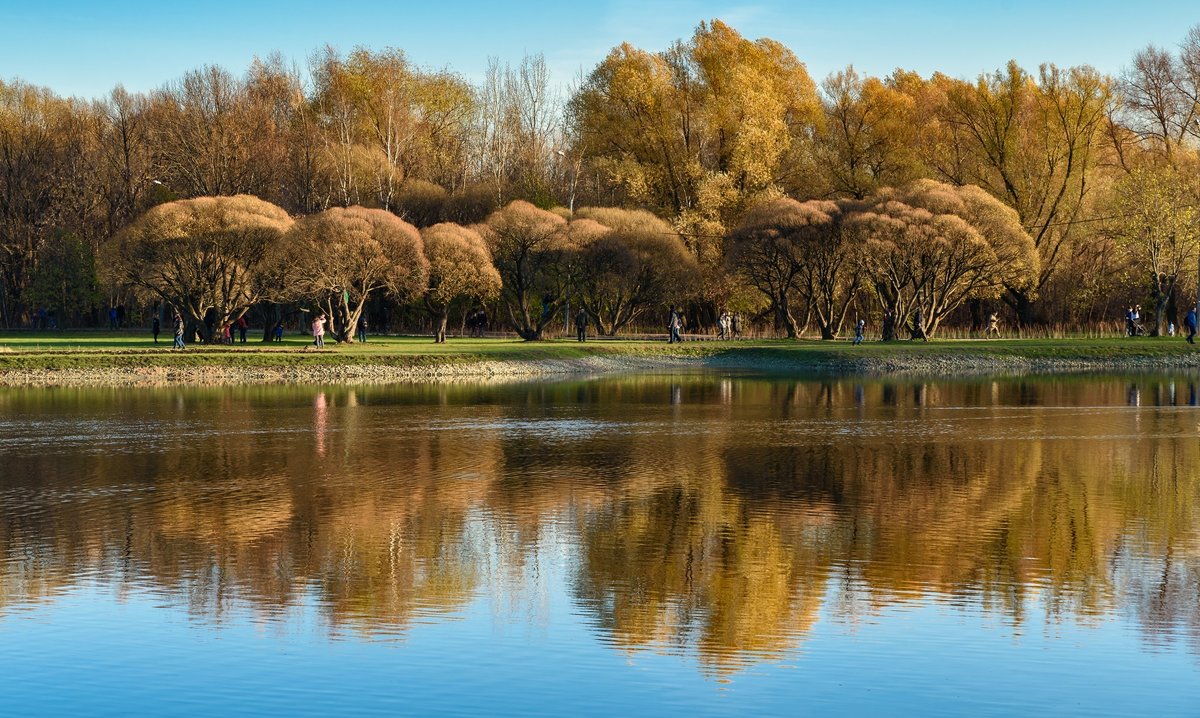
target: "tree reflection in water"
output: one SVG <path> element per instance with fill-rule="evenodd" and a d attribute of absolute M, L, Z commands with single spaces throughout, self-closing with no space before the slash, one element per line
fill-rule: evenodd
<path fill-rule="evenodd" d="M 548 622 L 544 557 L 567 553 L 569 594 L 602 638 L 619 651 L 693 652 L 714 675 L 794 652 L 819 619 L 854 625 L 904 601 L 934 601 L 1002 616 L 1014 625 L 1100 622 L 1113 615 L 1133 617 L 1152 645 L 1185 641 L 1200 653 L 1200 542 L 1197 534 L 1200 452 L 1194 378 L 1035 379 L 932 383 L 647 377 L 531 386 L 436 386 L 341 389 L 266 388 L 150 391 L 7 391 L 0 394 L 0 617 L 97 577 L 120 591 L 153 590 L 205 620 L 219 620 L 236 601 L 280 622 L 307 596 L 315 596 L 332 632 L 402 635 L 415 620 L 451 614 L 482 597 L 498 612 Z"/>

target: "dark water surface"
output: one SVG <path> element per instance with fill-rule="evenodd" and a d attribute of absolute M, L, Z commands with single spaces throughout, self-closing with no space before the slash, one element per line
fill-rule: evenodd
<path fill-rule="evenodd" d="M 0 390 L 0 714 L 239 714 L 694 715 L 968 714 L 1193 715 L 1200 713 L 1200 422 L 1196 377 L 1064 378 L 961 382 L 801 381 L 693 376 L 626 378 L 540 385 L 299 388 Z"/>

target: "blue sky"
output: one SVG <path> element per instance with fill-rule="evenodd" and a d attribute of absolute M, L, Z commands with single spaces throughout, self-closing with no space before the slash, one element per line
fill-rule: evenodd
<path fill-rule="evenodd" d="M 886 74 L 896 67 L 968 77 L 999 67 L 1012 57 L 1030 69 L 1047 60 L 1063 65 L 1088 63 L 1106 72 L 1119 72 L 1135 51 L 1149 43 L 1173 47 L 1200 21 L 1200 3 L 1162 0 L 1148 12 L 1132 2 L 1043 0 L 905 2 L 874 0 L 847 3 L 770 0 L 736 3 L 695 0 L 601 0 L 583 3 L 554 2 L 450 1 L 394 2 L 363 0 L 345 4 L 299 0 L 284 2 L 97 0 L 0 0 L 0 79 L 18 77 L 68 95 L 101 96 L 120 81 L 130 90 L 149 90 L 203 64 L 219 64 L 240 73 L 253 57 L 277 50 L 301 64 L 313 50 L 327 43 L 346 51 L 356 45 L 401 47 L 420 65 L 451 68 L 472 79 L 479 77 L 490 55 L 515 62 L 526 52 L 544 52 L 557 81 L 566 82 L 595 65 L 613 45 L 625 40 L 649 49 L 661 49 L 675 39 L 688 36 L 701 19 L 722 18 L 750 37 L 769 36 L 791 46 L 817 80 L 849 63 L 870 74 Z"/>

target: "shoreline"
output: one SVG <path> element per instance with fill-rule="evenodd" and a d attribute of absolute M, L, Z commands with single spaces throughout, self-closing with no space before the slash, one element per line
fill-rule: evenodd
<path fill-rule="evenodd" d="M 444 382 L 504 382 L 638 374 L 705 371 L 754 373 L 763 375 L 842 378 L 848 377 L 961 378 L 1039 374 L 1110 373 L 1200 370 L 1200 353 L 1175 343 L 1128 344 L 1047 340 L 1011 343 L 953 342 L 879 345 L 856 347 L 841 343 L 785 342 L 734 344 L 707 342 L 679 345 L 640 343 L 579 345 L 560 341 L 528 346 L 516 343 L 483 348 L 466 343 L 432 351 L 415 343 L 368 353 L 352 350 L 315 352 L 301 348 L 277 350 L 213 348 L 178 353 L 141 349 L 126 351 L 64 350 L 13 351 L 0 348 L 0 387 L 119 387 L 197 385 L 204 386 L 282 384 L 370 384 Z"/>

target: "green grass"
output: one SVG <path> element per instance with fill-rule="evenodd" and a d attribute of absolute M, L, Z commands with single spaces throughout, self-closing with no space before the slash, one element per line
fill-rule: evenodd
<path fill-rule="evenodd" d="M 74 332 L 0 332 L 0 370 L 45 370 L 124 367 L 280 367 L 364 365 L 415 366 L 497 360 L 570 359 L 596 355 L 720 357 L 753 363 L 760 361 L 818 365 L 855 357 L 884 360 L 911 357 L 1004 357 L 1096 361 L 1183 356 L 1197 349 L 1178 338 L 1117 338 L 958 340 L 883 343 L 870 341 L 856 347 L 846 341 L 786 340 L 695 341 L 671 346 L 662 341 L 624 340 L 596 340 L 584 344 L 562 339 L 528 343 L 513 339 L 453 339 L 440 346 L 427 337 L 373 337 L 365 344 L 336 345 L 331 341 L 323 352 L 310 350 L 311 338 L 290 335 L 281 343 L 264 343 L 252 338 L 246 345 L 220 346 L 193 345 L 182 351 L 171 351 L 169 338 L 155 346 L 143 332 L 78 331 Z"/>

